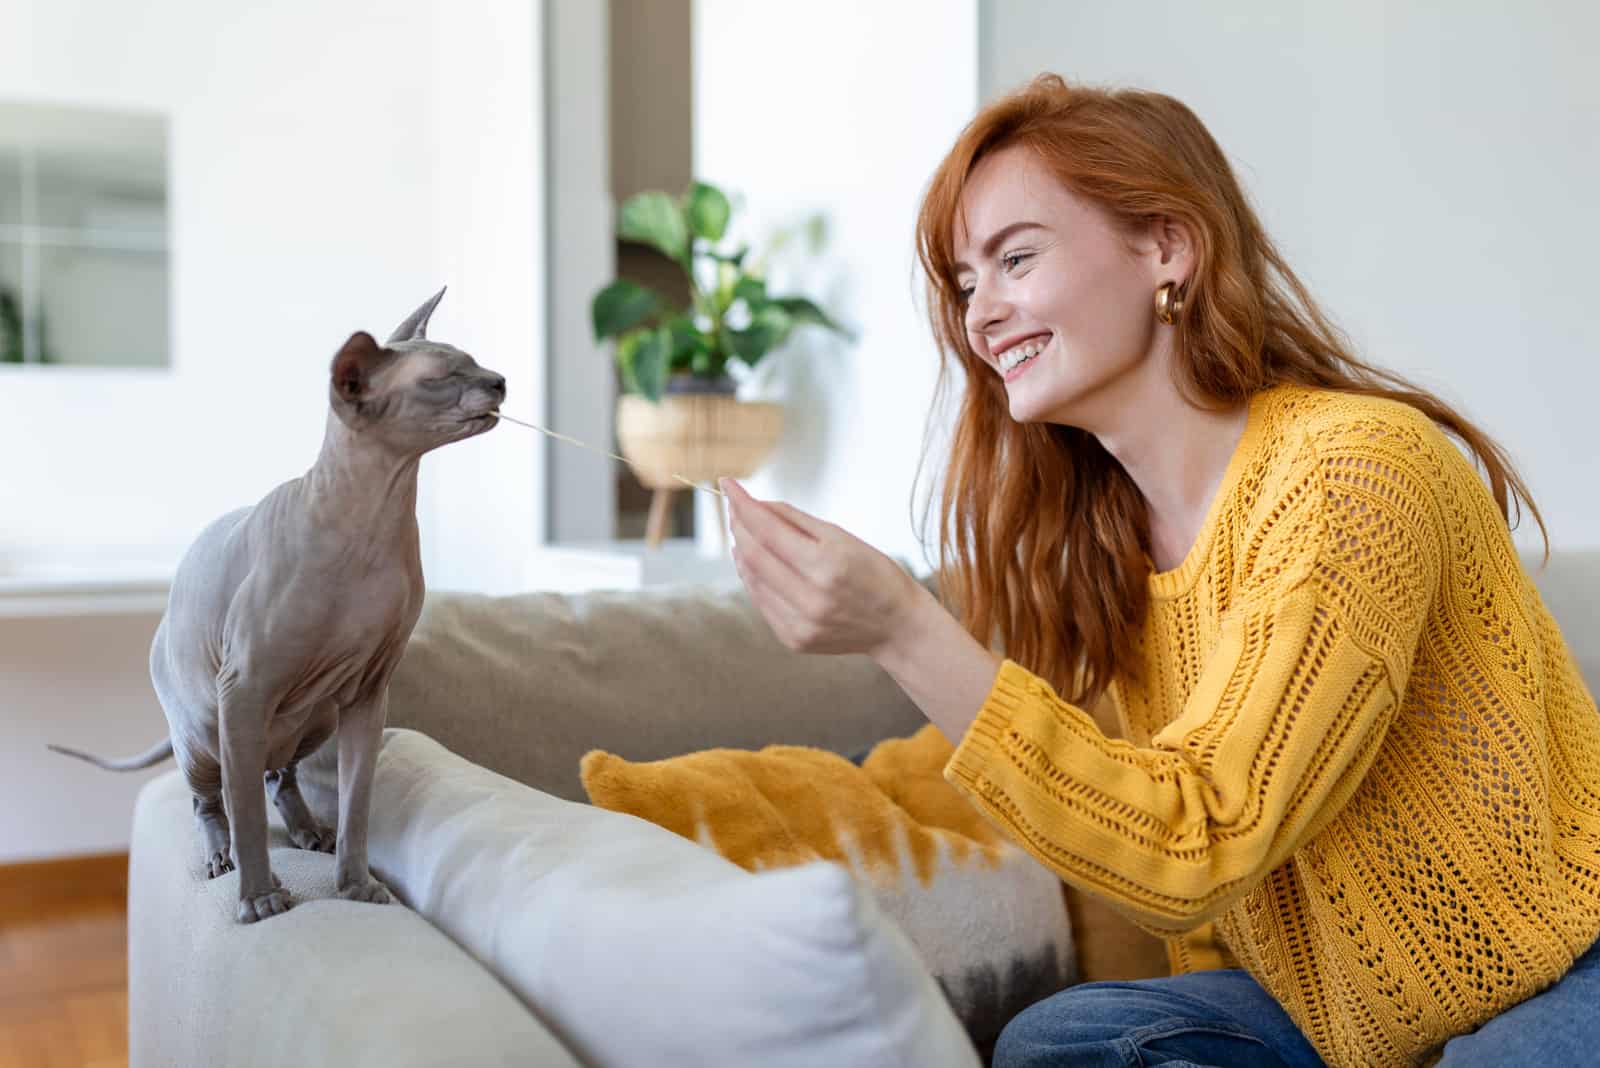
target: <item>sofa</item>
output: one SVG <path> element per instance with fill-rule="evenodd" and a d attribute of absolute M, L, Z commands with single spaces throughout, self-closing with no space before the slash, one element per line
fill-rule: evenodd
<path fill-rule="evenodd" d="M 432 592 L 394 680 L 373 797 L 370 866 L 398 900 L 384 907 L 335 900 L 332 856 L 291 849 L 273 812 L 271 862 L 297 903 L 289 913 L 252 926 L 233 923 L 237 875 L 205 880 L 186 787 L 176 770 L 148 783 L 137 800 L 129 855 L 129 1063 L 133 1066 L 234 1065 L 829 1065 L 971 1066 L 983 1061 L 904 934 L 836 864 L 750 874 L 663 828 L 586 804 L 579 758 L 596 747 L 642 762 L 713 747 L 752 749 L 783 742 L 850 754 L 920 729 L 922 715 L 868 658 L 797 655 L 779 645 L 736 583 L 642 590 L 499 597 Z M 1165 949 L 1105 906 L 1062 887 L 1081 979 L 1141 977 L 1165 971 Z M 1600 678 L 1600 552 L 1566 552 L 1531 568 L 1594 690 Z M 332 824 L 335 774 L 330 745 L 301 767 L 301 787 L 314 812 Z"/>

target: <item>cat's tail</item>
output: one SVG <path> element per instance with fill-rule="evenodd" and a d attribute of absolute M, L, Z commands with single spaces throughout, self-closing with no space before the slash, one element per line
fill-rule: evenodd
<path fill-rule="evenodd" d="M 154 765 L 173 755 L 173 749 L 169 735 L 141 754 L 120 760 L 107 760 L 82 751 L 47 743 L 47 749 L 88 762 L 106 770 L 123 772 L 144 769 Z"/>

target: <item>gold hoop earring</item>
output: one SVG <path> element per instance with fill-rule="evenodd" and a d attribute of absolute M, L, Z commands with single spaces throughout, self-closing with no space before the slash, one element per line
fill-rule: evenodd
<path fill-rule="evenodd" d="M 1155 296 L 1155 314 L 1159 321 L 1166 325 L 1173 325 L 1184 308 L 1183 294 L 1178 290 L 1175 283 L 1169 281 L 1157 289 Z"/>

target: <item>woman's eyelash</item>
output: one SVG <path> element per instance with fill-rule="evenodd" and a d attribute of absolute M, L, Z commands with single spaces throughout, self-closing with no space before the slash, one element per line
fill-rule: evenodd
<path fill-rule="evenodd" d="M 1035 254 L 1031 251 L 1015 251 L 1006 253 L 999 257 L 999 261 L 1004 269 L 1011 270 L 1020 265 Z M 974 291 L 974 286 L 958 287 L 957 294 L 959 299 L 964 302 L 969 300 Z"/>

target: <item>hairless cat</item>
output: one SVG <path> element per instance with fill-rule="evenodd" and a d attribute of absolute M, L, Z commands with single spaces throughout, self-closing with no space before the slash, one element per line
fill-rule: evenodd
<path fill-rule="evenodd" d="M 169 737 L 139 756 L 113 762 L 58 746 L 51 748 L 113 770 L 136 770 L 175 754 L 190 786 L 211 879 L 239 867 L 239 922 L 248 923 L 286 911 L 293 902 L 269 868 L 264 781 L 296 847 L 336 853 L 336 888 L 340 898 L 381 903 L 390 895 L 369 873 L 367 827 L 372 778 L 386 713 L 389 681 L 420 613 L 424 592 L 415 504 L 421 455 L 492 428 L 505 393 L 504 377 L 479 367 L 465 352 L 425 338 L 427 322 L 444 293 L 443 288 L 401 324 L 382 348 L 367 332 L 353 334 L 332 360 L 329 416 L 322 450 L 307 474 L 278 486 L 254 506 L 227 514 L 204 529 L 180 562 L 151 650 L 151 677 L 170 727 Z M 296 784 L 296 765 L 337 731 L 338 840 L 312 818 Z"/>

